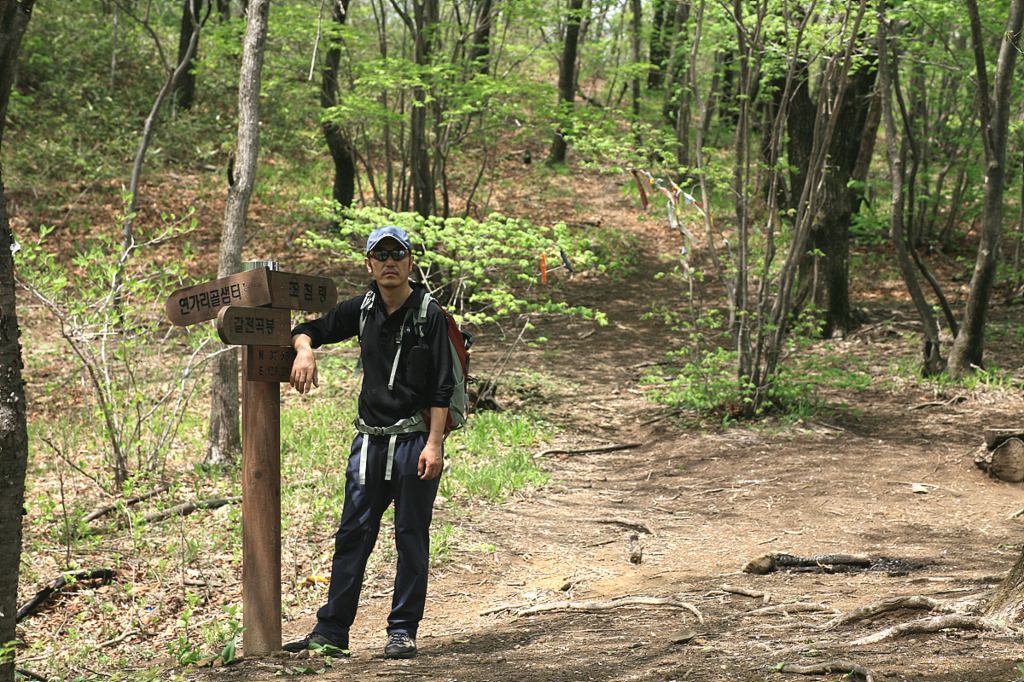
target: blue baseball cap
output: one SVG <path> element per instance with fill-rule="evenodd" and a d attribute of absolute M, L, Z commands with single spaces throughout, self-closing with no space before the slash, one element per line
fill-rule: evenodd
<path fill-rule="evenodd" d="M 378 228 L 371 233 L 367 240 L 366 247 L 366 253 L 370 253 L 376 246 L 381 241 L 386 238 L 392 238 L 399 242 L 407 251 L 411 252 L 411 242 L 408 234 L 402 229 L 396 226 L 389 225 Z"/>

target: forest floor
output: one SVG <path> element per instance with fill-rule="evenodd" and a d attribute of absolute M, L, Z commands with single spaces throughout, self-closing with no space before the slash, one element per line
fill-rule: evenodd
<path fill-rule="evenodd" d="M 1022 549 L 1021 486 L 990 478 L 973 464 L 985 427 L 1021 427 L 1024 407 L 1020 391 L 928 385 L 894 369 L 905 357 L 916 361 L 916 318 L 897 281 L 860 274 L 851 296 L 867 317 L 861 333 L 815 344 L 811 351 L 861 367 L 873 375 L 869 389 L 822 392 L 831 410 L 793 424 L 771 418 L 753 425 L 694 422 L 649 399 L 640 377 L 684 341 L 657 317 L 642 317 L 655 305 L 682 299 L 680 282 L 654 276 L 669 267 L 660 256 L 679 253 L 679 237 L 659 221 L 638 222 L 636 202 L 622 195 L 622 178 L 576 175 L 553 179 L 574 185 L 571 199 L 544 201 L 548 214 L 533 219 L 591 221 L 636 234 L 639 251 L 637 272 L 620 281 L 582 276 L 561 284 L 558 294 L 607 313 L 610 325 L 547 316 L 534 322 L 547 344 L 515 349 L 511 365 L 552 375 L 543 395 L 547 417 L 564 429 L 548 447 L 569 450 L 637 443 L 628 450 L 553 454 L 543 461 L 552 483 L 514 496 L 501 505 L 438 506 L 436 518 L 453 523 L 464 535 L 459 545 L 493 549 L 459 553 L 433 572 L 415 660 L 382 659 L 391 572 L 369 576 L 351 639 L 352 653 L 309 679 L 564 682 L 599 680 L 840 680 L 844 673 L 801 675 L 779 670 L 780 664 L 810 665 L 844 658 L 874 671 L 877 679 L 935 682 L 1007 682 L 1020 678 L 1021 636 L 956 629 L 855 646 L 852 640 L 923 614 L 903 611 L 825 632 L 818 627 L 839 613 L 894 595 L 965 596 L 991 587 L 992 577 L 1008 570 Z M 185 670 L 156 659 L 145 665 L 155 675 L 189 680 L 267 682 L 306 667 L 321 669 L 324 660 L 245 656 L 233 666 Z M 871 570 L 743 573 L 744 563 L 770 551 L 795 555 L 858 554 L 874 559 Z M 495 367 L 515 337 L 483 332 L 478 337 L 473 360 L 476 373 Z M 992 366 L 1021 372 L 1022 358 L 1010 335 L 994 335 L 985 353 Z M 993 304 L 991 324 L 1019 330 L 1024 308 Z M 304 636 L 316 622 L 312 609 L 284 623 L 284 641 Z M 531 201 L 525 186 L 520 196 L 504 196 L 506 213 Z M 821 610 L 801 611 L 799 605 L 766 613 L 759 608 L 801 603 L 819 605 Z M 629 561 L 635 544 L 643 549 L 639 564 Z M 686 603 L 689 607 L 653 603 L 660 599 Z"/>

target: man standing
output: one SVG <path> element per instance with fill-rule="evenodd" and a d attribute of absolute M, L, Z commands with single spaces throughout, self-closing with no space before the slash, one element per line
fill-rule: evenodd
<path fill-rule="evenodd" d="M 367 241 L 365 265 L 373 280 L 368 293 L 344 301 L 318 320 L 298 325 L 291 333 L 296 354 L 289 382 L 301 394 L 319 384 L 313 348 L 359 336 L 363 381 L 358 403 L 357 430 L 347 467 L 344 507 L 336 538 L 328 598 L 317 614 L 318 623 L 306 638 L 284 645 L 286 651 L 296 652 L 317 645 L 349 650 L 349 629 L 355 618 L 367 560 L 376 542 L 383 513 L 394 501 L 395 542 L 398 556 L 391 612 L 388 621 L 388 639 L 384 652 L 385 658 L 410 658 L 416 655 L 415 637 L 425 606 L 429 565 L 429 527 L 443 463 L 444 429 L 453 388 L 447 321 L 438 303 L 429 300 L 425 307 L 426 286 L 409 281 L 413 260 L 409 235 L 399 227 L 387 226 L 374 230 Z"/>

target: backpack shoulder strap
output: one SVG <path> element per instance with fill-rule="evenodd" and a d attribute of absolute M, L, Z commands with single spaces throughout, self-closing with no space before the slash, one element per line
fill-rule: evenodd
<path fill-rule="evenodd" d="M 375 295 L 372 290 L 368 290 L 364 296 L 360 309 L 359 334 L 359 338 L 361 339 L 366 320 L 370 310 L 373 306 L 375 301 Z"/>
<path fill-rule="evenodd" d="M 370 310 L 374 306 L 375 296 L 372 289 L 366 292 L 360 307 L 360 315 L 358 333 L 358 339 L 360 343 L 363 334 L 364 326 Z M 357 377 L 361 374 L 362 368 L 362 356 L 360 352 L 356 365 L 353 378 Z"/>
<path fill-rule="evenodd" d="M 414 321 L 416 328 L 417 335 L 421 338 L 425 335 L 424 334 L 428 311 L 430 303 L 435 300 L 428 291 L 425 291 L 420 305 L 417 311 L 416 317 Z"/>

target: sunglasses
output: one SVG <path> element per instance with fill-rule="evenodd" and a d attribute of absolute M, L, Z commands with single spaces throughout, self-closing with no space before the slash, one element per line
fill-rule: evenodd
<path fill-rule="evenodd" d="M 370 252 L 370 256 L 376 260 L 383 262 L 387 261 L 389 256 L 397 262 L 403 260 L 409 253 L 403 249 L 395 249 L 389 250 L 385 249 L 381 249 Z"/>

